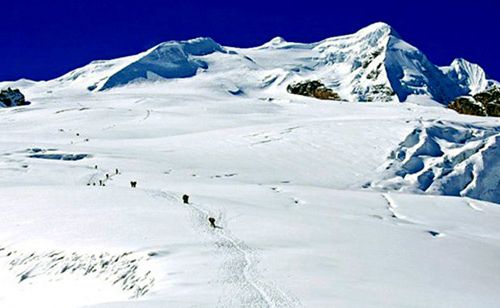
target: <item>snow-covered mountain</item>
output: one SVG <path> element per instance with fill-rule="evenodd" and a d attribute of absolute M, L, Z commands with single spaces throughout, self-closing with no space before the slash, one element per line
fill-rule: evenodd
<path fill-rule="evenodd" d="M 140 54 L 113 60 L 96 61 L 54 80 L 1 82 L 0 88 L 19 88 L 32 105 L 0 108 L 0 307 L 25 308 L 295 307 L 497 307 L 500 299 L 500 118 L 462 115 L 438 103 L 463 93 L 476 92 L 491 83 L 479 67 L 459 59 L 449 67 L 438 68 L 387 25 L 378 23 L 352 34 L 309 44 L 292 43 L 278 37 L 259 47 L 242 49 L 222 46 L 207 38 L 160 44 Z M 287 93 L 288 84 L 308 79 L 320 81 L 346 101 L 333 102 Z M 189 203 L 183 203 L 183 194 L 189 195 Z"/>
<path fill-rule="evenodd" d="M 340 94 L 342 99 L 350 101 L 405 101 L 409 95 L 424 95 L 442 103 L 448 103 L 458 96 L 477 93 L 486 89 L 488 84 L 484 71 L 479 66 L 460 59 L 454 60 L 451 66 L 441 68 L 431 63 L 423 53 L 403 40 L 392 27 L 384 23 L 375 23 L 350 35 L 329 38 L 319 42 L 307 44 L 287 42 L 283 39 L 278 37 L 259 47 L 246 49 L 223 47 L 209 38 L 201 38 L 185 41 L 173 41 L 162 43 L 140 54 L 113 60 L 95 61 L 86 66 L 77 69 L 49 82 L 52 88 L 72 88 L 91 91 L 104 91 L 132 83 L 193 77 L 199 75 L 225 90 L 239 94 L 265 90 L 271 87 L 285 91 L 287 84 L 306 79 L 318 79 L 332 89 Z M 192 81 L 195 85 L 198 80 L 194 77 Z"/>
<path fill-rule="evenodd" d="M 224 52 L 224 49 L 210 38 L 199 38 L 193 40 L 178 42 L 173 41 L 160 44 L 149 50 L 138 55 L 114 60 L 104 61 L 95 61 L 84 67 L 72 71 L 57 79 L 57 82 L 73 84 L 88 83 L 87 90 L 104 90 L 125 85 L 129 83 L 144 80 L 157 80 L 163 78 L 182 78 L 194 76 L 199 69 L 207 69 L 208 65 L 203 60 L 196 58 L 216 52 Z"/>
<path fill-rule="evenodd" d="M 472 95 L 482 92 L 489 87 L 489 82 L 483 69 L 479 65 L 471 63 L 464 59 L 460 58 L 459 59 L 455 59 L 449 67 L 441 67 L 442 71 L 462 89 L 462 92 Z"/>

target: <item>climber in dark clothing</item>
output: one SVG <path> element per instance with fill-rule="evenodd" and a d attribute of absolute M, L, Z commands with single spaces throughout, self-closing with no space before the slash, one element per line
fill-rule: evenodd
<path fill-rule="evenodd" d="M 185 204 L 189 204 L 189 196 L 185 194 L 182 196 L 183 202 Z"/>
<path fill-rule="evenodd" d="M 208 219 L 210 223 L 211 227 L 216 228 L 218 227 L 215 225 L 215 218 L 211 217 L 208 218 Z"/>

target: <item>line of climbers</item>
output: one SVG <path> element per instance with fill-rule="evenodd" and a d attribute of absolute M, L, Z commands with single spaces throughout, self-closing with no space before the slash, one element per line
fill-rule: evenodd
<path fill-rule="evenodd" d="M 212 217 L 208 217 L 208 219 L 209 223 L 212 228 L 218 228 L 222 229 L 222 227 L 216 225 L 216 219 Z M 107 172 L 105 175 L 106 180 L 99 180 L 99 186 L 105 186 L 105 181 L 106 181 L 110 179 L 111 175 Z M 182 199 L 184 204 L 189 204 L 189 195 L 185 194 L 182 197 Z M 130 181 L 130 185 L 132 189 L 137 187 L 137 181 Z M 115 174 L 113 175 L 117 175 L 120 173 L 118 168 L 115 169 Z M 93 167 L 98 170 L 98 168 L 97 164 Z M 94 181 L 93 186 L 97 185 Z M 88 186 L 90 186 L 90 183 L 87 183 Z"/>

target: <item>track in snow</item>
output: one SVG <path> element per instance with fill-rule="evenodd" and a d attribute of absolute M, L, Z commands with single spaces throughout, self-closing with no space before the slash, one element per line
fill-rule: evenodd
<path fill-rule="evenodd" d="M 397 206 L 392 198 L 387 194 L 382 194 L 383 199 L 385 200 L 387 204 L 387 208 L 390 213 L 391 213 L 391 217 L 400 221 L 408 223 L 409 222 L 406 217 L 402 215 L 397 212 Z"/>
<path fill-rule="evenodd" d="M 224 293 L 219 299 L 216 307 L 295 307 L 300 306 L 299 300 L 291 297 L 272 284 L 263 282 L 259 277 L 256 267 L 258 261 L 253 250 L 242 241 L 232 236 L 228 228 L 225 226 L 218 225 L 224 220 L 222 215 L 214 215 L 208 210 L 201 205 L 196 203 L 190 203 L 187 207 L 191 212 L 191 218 L 194 228 L 214 241 L 214 244 L 218 252 L 224 260 L 219 272 L 219 276 L 215 281 L 221 283 L 225 286 Z M 177 201 L 180 202 L 179 199 L 163 191 L 150 192 L 155 196 Z M 217 224 L 218 228 L 212 228 L 209 224 L 208 217 L 217 217 Z"/>
<path fill-rule="evenodd" d="M 399 213 L 397 210 L 398 207 L 394 200 L 390 197 L 388 193 L 384 193 L 386 194 L 382 194 L 382 198 L 384 199 L 387 204 L 387 209 L 391 214 L 391 218 L 395 220 L 398 225 L 402 225 L 411 226 L 419 228 L 426 228 L 425 232 L 429 234 L 433 237 L 441 237 L 446 235 L 439 231 L 437 231 L 433 228 L 431 228 L 420 222 L 414 221 Z"/>
<path fill-rule="evenodd" d="M 213 238 L 216 247 L 225 259 L 220 272 L 222 279 L 222 283 L 226 285 L 225 293 L 219 300 L 218 307 L 286 307 L 294 307 L 299 306 L 298 300 L 292 298 L 276 287 L 260 280 L 257 272 L 255 268 L 258 262 L 252 249 L 242 241 L 232 236 L 227 227 L 213 228 L 208 224 L 208 217 L 215 216 L 210 214 L 209 210 L 204 209 L 201 205 L 190 203 L 189 207 L 191 211 L 194 226 L 202 232 L 207 234 Z M 224 220 L 219 216 L 218 223 Z"/>

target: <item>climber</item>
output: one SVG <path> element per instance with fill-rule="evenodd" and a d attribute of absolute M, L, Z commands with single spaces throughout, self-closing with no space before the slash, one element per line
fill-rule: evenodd
<path fill-rule="evenodd" d="M 186 194 L 185 193 L 182 197 L 184 205 L 185 204 L 189 204 L 189 196 Z"/>
<path fill-rule="evenodd" d="M 215 218 L 211 217 L 208 218 L 208 219 L 211 226 L 211 227 L 216 228 L 218 227 L 215 225 Z"/>

